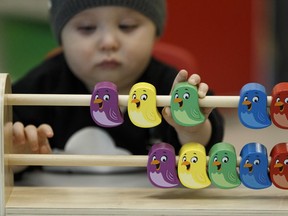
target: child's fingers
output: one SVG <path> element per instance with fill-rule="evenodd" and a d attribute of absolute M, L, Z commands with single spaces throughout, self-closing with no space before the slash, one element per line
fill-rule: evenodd
<path fill-rule="evenodd" d="M 26 126 L 24 130 L 25 132 L 26 140 L 28 144 L 30 147 L 31 151 L 36 153 L 37 152 L 39 151 L 38 141 L 38 137 L 37 128 L 33 125 L 29 125 L 27 126 Z"/>
<path fill-rule="evenodd" d="M 209 86 L 205 83 L 200 83 L 198 87 L 198 94 L 200 98 L 204 98 L 206 95 L 209 89 Z"/>
<path fill-rule="evenodd" d="M 15 122 L 13 125 L 12 134 L 13 132 L 13 143 L 19 145 L 24 145 L 26 141 L 25 140 L 24 125 L 20 122 Z"/>
<path fill-rule="evenodd" d="M 41 154 L 48 154 L 52 152 L 49 142 L 48 138 L 54 137 L 53 136 L 54 134 L 52 129 L 49 125 L 45 124 L 43 124 L 38 127 L 38 134 L 39 150 Z"/>
<path fill-rule="evenodd" d="M 33 152 L 34 153 L 40 153 L 44 154 L 51 153 L 52 151 L 49 142 L 48 138 L 52 138 L 54 134 L 52 129 L 49 125 L 45 124 L 40 125 L 37 129 L 34 125 L 29 125 L 25 127 L 24 126 L 21 122 L 17 122 L 13 124 L 13 143 L 16 145 L 21 145 L 24 146 L 19 149 L 20 146 L 17 148 L 20 152 L 25 153 L 23 152 L 29 153 Z"/>
<path fill-rule="evenodd" d="M 196 86 L 196 85 L 200 84 L 201 80 L 201 77 L 197 74 L 193 74 L 188 78 L 188 82 L 191 84 Z"/>
<path fill-rule="evenodd" d="M 39 137 L 40 137 L 43 138 L 41 137 L 49 138 L 53 137 L 53 134 L 54 136 L 53 130 L 50 125 L 46 124 L 43 124 L 39 126 L 37 130 L 38 130 Z"/>
<path fill-rule="evenodd" d="M 188 73 L 186 70 L 180 70 L 175 78 L 172 86 L 170 94 L 174 88 L 174 87 L 177 83 L 187 81 Z"/>

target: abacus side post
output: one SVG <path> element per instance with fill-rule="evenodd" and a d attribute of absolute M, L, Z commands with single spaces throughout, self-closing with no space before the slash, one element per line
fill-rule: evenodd
<path fill-rule="evenodd" d="M 8 163 L 8 161 L 4 155 L 9 153 L 12 146 L 12 109 L 5 101 L 5 93 L 11 93 L 11 85 L 10 79 L 8 74 L 3 74 L 3 72 L 0 76 L 0 182 L 1 186 L 0 193 L 0 214 L 1 216 L 6 214 L 6 204 L 8 200 L 12 190 L 13 184 L 13 174 L 11 168 Z"/>

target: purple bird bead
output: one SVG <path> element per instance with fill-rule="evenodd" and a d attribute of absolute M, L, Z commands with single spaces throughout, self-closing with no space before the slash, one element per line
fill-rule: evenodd
<path fill-rule="evenodd" d="M 176 168 L 176 164 L 175 151 L 173 146 L 167 143 L 163 143 L 155 144 L 154 144 L 149 152 L 148 156 L 147 173 L 148 176 L 151 183 L 155 186 L 162 188 L 170 188 L 175 187 L 179 185 L 179 180 L 177 176 Z"/>
<path fill-rule="evenodd" d="M 90 113 L 92 118 L 97 125 L 104 127 L 114 127 L 119 125 L 123 123 L 123 116 L 119 108 L 118 103 L 118 94 L 117 87 L 114 83 L 110 82 L 100 82 L 95 85 L 94 91 L 93 91 L 90 103 Z"/>

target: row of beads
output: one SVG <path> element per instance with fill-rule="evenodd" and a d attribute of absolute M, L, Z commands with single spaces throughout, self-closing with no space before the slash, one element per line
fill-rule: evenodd
<path fill-rule="evenodd" d="M 155 127 L 161 123 L 162 117 L 160 113 L 158 112 L 156 104 L 156 88 L 151 84 L 142 82 L 134 85 L 130 90 L 127 108 L 129 117 L 132 123 L 138 127 L 147 128 Z M 101 82 L 96 84 L 90 102 L 90 111 L 92 118 L 97 125 L 104 127 L 114 127 L 123 123 L 123 116 L 118 105 L 118 97 L 117 86 L 110 82 Z M 173 119 L 179 124 L 185 126 L 193 126 L 202 123 L 205 119 L 199 108 L 197 88 L 196 87 L 185 82 L 176 85 L 172 93 L 171 102 L 171 111 Z"/>
<path fill-rule="evenodd" d="M 284 129 L 288 129 L 288 83 L 279 83 L 273 88 L 272 95 L 272 101 L 270 107 L 270 115 L 267 109 L 267 94 L 263 85 L 256 83 L 248 83 L 241 88 L 238 109 L 238 115 L 241 123 L 248 128 L 259 129 L 267 127 L 271 125 L 271 120 L 278 127 Z M 155 127 L 161 123 L 162 117 L 157 109 L 156 102 L 156 88 L 150 83 L 141 82 L 134 85 L 129 92 L 129 97 L 127 107 L 129 117 L 132 123 L 138 127 L 147 128 Z M 104 127 L 114 127 L 123 123 L 123 116 L 119 108 L 117 86 L 110 82 L 101 82 L 96 84 L 90 102 L 90 111 L 92 118 L 97 125 Z M 203 122 L 205 118 L 201 112 L 199 106 L 197 87 L 190 85 L 187 81 L 176 84 L 171 94 L 171 99 L 170 104 L 172 117 L 177 124 L 184 126 L 194 126 Z"/>
<path fill-rule="evenodd" d="M 240 153 L 241 160 L 237 170 L 237 158 L 234 146 L 228 143 L 221 142 L 214 145 L 209 152 L 208 165 L 206 154 L 205 147 L 198 143 L 190 143 L 183 145 L 180 150 L 178 164 L 176 160 L 174 147 L 167 143 L 162 143 L 154 144 L 149 152 L 147 166 L 147 174 L 151 183 L 158 187 L 165 188 L 176 187 L 181 184 L 187 188 L 198 189 L 208 187 L 212 184 L 218 188 L 227 189 L 238 187 L 241 183 L 248 188 L 255 189 L 263 189 L 269 187 L 273 184 L 277 187 L 283 189 L 288 189 L 288 143 L 280 143 L 275 145 L 270 152 L 271 161 L 269 162 L 266 148 L 263 144 L 257 143 L 249 143 L 244 146 Z"/>

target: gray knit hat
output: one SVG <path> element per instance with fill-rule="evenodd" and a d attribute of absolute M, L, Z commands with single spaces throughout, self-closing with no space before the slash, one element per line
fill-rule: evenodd
<path fill-rule="evenodd" d="M 52 28 L 59 42 L 61 37 L 61 32 L 66 23 L 74 16 L 78 13 L 82 11 L 93 7 L 102 6 L 106 6 L 110 5 L 115 6 L 121 6 L 130 8 L 135 10 L 139 12 L 149 18 L 155 23 L 157 31 L 157 35 L 161 35 L 163 31 L 165 22 L 166 14 L 166 5 L 165 0 L 51 0 L 51 7 L 50 11 Z"/>

